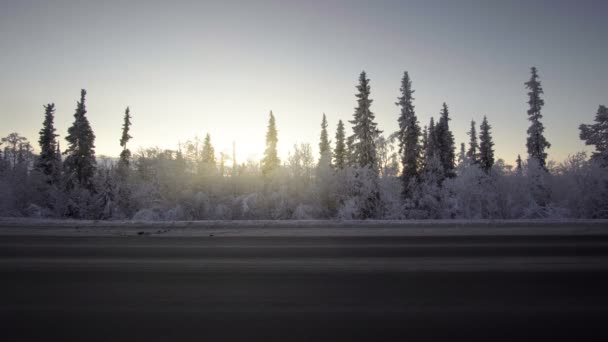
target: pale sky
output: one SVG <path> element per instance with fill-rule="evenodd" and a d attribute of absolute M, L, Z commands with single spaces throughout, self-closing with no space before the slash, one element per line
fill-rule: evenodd
<path fill-rule="evenodd" d="M 608 27 L 606 20 L 608 1 L 164 1 L 58 1 L 0 0 L 0 137 L 16 130 L 36 145 L 46 103 L 53 102 L 57 105 L 56 124 L 63 148 L 67 145 L 63 138 L 72 122 L 81 87 L 87 89 L 88 116 L 96 136 L 96 153 L 117 157 L 124 109 L 130 105 L 133 117 L 131 150 L 154 146 L 176 149 L 178 142 L 210 133 L 217 152 L 231 152 L 232 140 L 236 141 L 239 160 L 262 157 L 269 110 L 273 110 L 279 131 L 279 150 L 283 159 L 296 142 L 310 142 L 316 152 L 322 113 L 326 113 L 333 138 L 338 119 L 351 120 L 355 105 L 355 87 L 360 70 L 366 70 L 371 80 L 373 106 L 380 129 L 389 134 L 397 129 L 398 108 L 394 104 L 399 94 L 401 74 L 407 69 L 414 83 L 416 111 L 423 126 L 438 115 L 442 102 L 447 102 L 451 111 L 451 125 L 458 146 L 469 138 L 465 135 L 472 118 L 479 123 L 485 114 L 493 127 L 496 154 L 512 164 L 518 153 L 525 155 L 527 95 L 523 84 L 529 77 L 529 66 L 537 66 L 545 92 L 544 122 L 551 147 L 548 158 L 560 161 L 569 154 L 586 149 L 578 137 L 578 124 L 592 122 L 599 104 L 608 104 Z"/>

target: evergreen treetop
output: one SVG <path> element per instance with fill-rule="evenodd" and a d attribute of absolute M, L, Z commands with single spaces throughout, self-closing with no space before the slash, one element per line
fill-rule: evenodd
<path fill-rule="evenodd" d="M 471 164 L 476 164 L 478 161 L 479 146 L 478 141 L 476 129 L 476 122 L 473 120 L 471 120 L 471 124 L 469 132 L 467 132 L 467 136 L 468 134 L 470 138 L 469 141 L 469 147 L 467 151 L 467 156 Z"/>
<path fill-rule="evenodd" d="M 485 115 L 480 126 L 480 147 L 479 160 L 480 166 L 485 172 L 489 172 L 494 164 L 494 156 L 493 143 L 490 131 L 491 127 L 488 122 Z"/>
<path fill-rule="evenodd" d="M 278 168 L 280 164 L 280 160 L 278 156 L 277 147 L 278 139 L 278 135 L 275 118 L 272 111 L 270 111 L 268 126 L 266 136 L 266 147 L 263 160 L 262 158 L 262 172 L 265 176 L 269 176 L 272 172 Z"/>
<path fill-rule="evenodd" d="M 347 154 L 345 142 L 345 130 L 344 125 L 342 120 L 339 119 L 336 131 L 336 143 L 334 151 L 334 164 L 337 169 L 344 169 L 347 163 Z"/>
<path fill-rule="evenodd" d="M 400 112 L 398 120 L 399 125 L 399 129 L 397 137 L 399 141 L 399 152 L 401 157 L 402 171 L 401 175 L 402 187 L 402 195 L 404 198 L 411 197 L 410 182 L 419 176 L 419 161 L 421 149 L 420 142 L 420 129 L 414 109 L 412 83 L 407 70 L 403 76 L 400 90 L 401 94 L 396 105 L 400 107 Z"/>
<path fill-rule="evenodd" d="M 207 165 L 211 166 L 215 166 L 216 164 L 215 152 L 214 148 L 211 143 L 211 141 L 210 134 L 207 133 L 205 138 L 204 141 L 202 151 L 202 162 Z"/>
<path fill-rule="evenodd" d="M 370 87 L 369 80 L 366 75 L 365 71 L 362 71 L 359 78 L 359 83 L 357 86 L 358 93 L 356 95 L 358 104 L 353 115 L 353 120 L 350 121 L 353 126 L 353 141 L 354 157 L 356 162 L 359 167 L 368 167 L 374 171 L 378 171 L 378 164 L 376 152 L 375 140 L 381 131 L 377 129 L 377 123 L 374 122 L 375 116 L 371 109 L 371 105 L 373 101 L 370 97 Z"/>
<path fill-rule="evenodd" d="M 605 105 L 600 105 L 596 114 L 595 123 L 590 125 L 586 124 L 582 124 L 579 126 L 580 134 L 580 139 L 585 141 L 585 145 L 594 145 L 596 150 L 594 151 L 591 158 L 594 160 L 600 161 L 602 165 L 608 165 L 608 109 Z"/>
<path fill-rule="evenodd" d="M 319 151 L 320 155 L 319 164 L 323 161 L 327 163 L 331 164 L 331 151 L 330 142 L 328 137 L 327 126 L 328 126 L 325 113 L 323 115 L 321 126 L 321 130 L 319 146 Z"/>
<path fill-rule="evenodd" d="M 47 181 L 51 184 L 57 180 L 59 170 L 57 163 L 57 147 L 58 145 L 56 140 L 57 134 L 55 134 L 54 120 L 55 106 L 53 102 L 44 106 L 45 110 L 45 117 L 42 128 L 39 132 L 39 137 L 40 153 L 36 162 L 36 168 L 49 178 Z"/>
<path fill-rule="evenodd" d="M 526 145 L 529 157 L 536 159 L 542 169 L 546 170 L 546 162 L 547 154 L 544 150 L 551 147 L 551 145 L 544 136 L 544 126 L 541 121 L 542 117 L 541 110 L 544 105 L 544 101 L 541 97 L 544 93 L 537 71 L 536 67 L 532 67 L 530 80 L 524 84 L 528 90 L 529 89 L 528 95 L 529 99 L 528 102 L 529 108 L 527 112 L 530 125 L 527 131 L 528 136 Z"/>
<path fill-rule="evenodd" d="M 438 152 L 438 156 L 444 169 L 445 175 L 451 177 L 455 175 L 453 171 L 455 166 L 455 145 L 453 133 L 449 130 L 449 113 L 447 104 L 444 101 L 440 114 L 440 118 L 435 128 L 435 135 L 437 140 Z"/>
<path fill-rule="evenodd" d="M 122 127 L 122 133 L 120 141 L 120 145 L 123 149 L 120 155 L 119 168 L 128 168 L 130 162 L 131 154 L 130 150 L 127 147 L 127 142 L 133 137 L 129 133 L 131 122 L 130 108 L 128 106 L 125 111 L 123 124 Z"/>
<path fill-rule="evenodd" d="M 86 103 L 85 105 L 86 90 L 82 88 L 80 100 L 77 103 L 77 108 L 74 117 L 73 125 L 68 130 L 68 134 L 65 139 L 68 141 L 68 147 L 65 153 L 67 156 L 64 162 L 65 169 L 68 177 L 68 183 L 70 187 L 76 185 L 93 190 L 93 184 L 92 180 L 96 167 L 95 153 L 94 148 L 95 136 L 86 115 Z"/>

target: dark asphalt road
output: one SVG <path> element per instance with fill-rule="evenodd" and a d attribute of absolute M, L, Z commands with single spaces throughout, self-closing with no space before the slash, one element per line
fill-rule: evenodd
<path fill-rule="evenodd" d="M 398 236 L 364 237 L 345 236 L 255 237 L 224 236 L 220 237 L 122 237 L 0 236 L 0 324 L 4 341 L 34 340 L 41 341 L 180 341 L 271 340 L 275 341 L 396 340 L 559 340 L 569 338 L 581 340 L 608 340 L 608 236 L 583 236 Z"/>

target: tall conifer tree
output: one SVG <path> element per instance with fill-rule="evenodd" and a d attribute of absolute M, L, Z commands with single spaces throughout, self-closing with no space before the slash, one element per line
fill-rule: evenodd
<path fill-rule="evenodd" d="M 478 136 L 477 138 L 476 124 L 474 120 L 471 120 L 471 124 L 469 132 L 466 133 L 470 136 L 469 143 L 469 147 L 467 151 L 467 156 L 471 164 L 476 164 L 478 163 L 479 151 Z"/>
<path fill-rule="evenodd" d="M 529 158 L 534 158 L 542 169 L 546 170 L 546 162 L 547 154 L 544 150 L 551 147 L 551 145 L 544 136 L 544 126 L 541 121 L 542 117 L 541 110 L 544 105 L 544 101 L 541 96 L 545 93 L 542 88 L 536 68 L 532 66 L 530 80 L 524 84 L 529 91 L 528 93 L 529 101 L 528 99 L 529 108 L 527 112 L 530 125 L 527 131 L 528 135 L 526 144 Z"/>
<path fill-rule="evenodd" d="M 320 155 L 319 164 L 323 163 L 331 165 L 331 158 L 332 160 L 330 142 L 328 137 L 327 126 L 328 126 L 325 113 L 323 115 L 321 126 L 321 130 L 319 146 L 319 151 Z"/>
<path fill-rule="evenodd" d="M 481 169 L 485 171 L 486 173 L 489 172 L 494 164 L 494 156 L 493 143 L 490 130 L 491 128 L 485 115 L 480 126 L 480 152 L 479 161 Z"/>
<path fill-rule="evenodd" d="M 596 150 L 594 151 L 591 158 L 601 163 L 601 165 L 608 166 L 608 109 L 605 105 L 600 105 L 597 111 L 594 124 L 582 124 L 579 126 L 580 134 L 579 136 L 581 140 L 584 140 L 586 145 L 594 145 Z"/>
<path fill-rule="evenodd" d="M 354 158 L 358 167 L 368 167 L 376 173 L 378 170 L 377 152 L 376 150 L 375 141 L 381 131 L 377 129 L 377 125 L 374 114 L 371 110 L 371 105 L 373 101 L 370 97 L 370 86 L 369 81 L 364 70 L 360 75 L 357 87 L 358 92 L 356 95 L 358 104 L 353 115 L 353 120 L 350 121 L 353 126 L 353 146 Z"/>
<path fill-rule="evenodd" d="M 345 142 L 345 130 L 344 125 L 342 120 L 339 120 L 337 127 L 336 134 L 335 139 L 336 137 L 336 145 L 334 151 L 334 164 L 337 169 L 343 169 L 347 164 L 347 152 Z"/>
<path fill-rule="evenodd" d="M 95 147 L 94 143 L 95 136 L 86 116 L 86 106 L 85 102 L 86 90 L 82 89 L 80 100 L 77 104 L 73 125 L 68 130 L 68 134 L 66 137 L 68 144 L 68 148 L 65 152 L 67 156 L 64 162 L 64 166 L 68 179 L 68 186 L 72 187 L 77 185 L 93 191 L 93 176 L 96 170 Z"/>
<path fill-rule="evenodd" d="M 120 155 L 119 167 L 124 169 L 123 171 L 129 168 L 131 153 L 127 146 L 128 141 L 133 137 L 129 133 L 131 124 L 131 120 L 130 109 L 128 106 L 125 111 L 122 128 L 122 133 L 120 141 L 120 145 L 123 149 Z"/>
<path fill-rule="evenodd" d="M 57 162 L 57 145 L 56 137 L 58 136 L 55 132 L 54 121 L 55 105 L 51 103 L 45 106 L 45 117 L 42 128 L 39 133 L 40 154 L 35 164 L 37 169 L 47 177 L 47 183 L 51 184 L 56 182 L 58 180 L 59 172 L 59 166 Z"/>
<path fill-rule="evenodd" d="M 202 163 L 209 167 L 215 167 L 216 165 L 215 151 L 213 145 L 212 147 L 211 141 L 210 134 L 207 133 L 205 138 L 204 141 L 202 151 Z"/>
<path fill-rule="evenodd" d="M 447 104 L 443 103 L 442 109 L 440 113 L 440 118 L 435 128 L 435 134 L 437 141 L 438 151 L 438 155 L 444 170 L 446 176 L 450 177 L 454 176 L 455 158 L 455 145 L 453 133 L 450 131 L 449 124 L 449 113 Z"/>
<path fill-rule="evenodd" d="M 411 181 L 417 179 L 419 175 L 419 161 L 421 148 L 419 143 L 420 135 L 420 129 L 414 109 L 412 83 L 407 70 L 403 76 L 400 90 L 401 94 L 396 105 L 400 107 L 400 112 L 398 120 L 399 126 L 398 136 L 399 144 L 399 152 L 401 157 L 402 171 L 401 177 L 402 187 L 402 195 L 405 199 L 412 196 L 412 189 L 410 189 Z"/>
<path fill-rule="evenodd" d="M 520 155 L 518 154 L 516 161 L 516 172 L 519 176 L 520 175 L 523 173 L 522 160 Z"/>
<path fill-rule="evenodd" d="M 280 164 L 280 160 L 278 156 L 277 148 L 278 140 L 278 135 L 275 118 L 271 110 L 270 113 L 268 125 L 266 136 L 266 147 L 263 160 L 262 158 L 262 172 L 264 176 L 270 176 L 272 172 L 278 168 Z"/>

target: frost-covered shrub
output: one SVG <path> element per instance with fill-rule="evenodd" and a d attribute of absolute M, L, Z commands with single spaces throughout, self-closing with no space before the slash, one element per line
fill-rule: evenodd
<path fill-rule="evenodd" d="M 401 219 L 405 218 L 404 204 L 402 199 L 401 182 L 399 178 L 389 176 L 387 177 L 383 177 L 379 179 L 381 197 L 383 208 L 382 218 L 387 219 Z"/>
<path fill-rule="evenodd" d="M 441 193 L 442 197 L 443 206 L 442 218 L 484 219 L 495 218 L 501 218 L 498 207 L 498 199 L 499 195 L 496 188 L 496 179 L 498 175 L 485 172 L 475 164 L 461 169 L 458 176 L 444 181 Z"/>
<path fill-rule="evenodd" d="M 418 218 L 427 219 L 425 218 L 436 219 L 443 217 L 442 207 L 443 207 L 440 183 L 444 177 L 443 169 L 440 161 L 436 156 L 428 160 L 421 175 L 421 181 L 412 188 L 412 199 L 411 201 L 414 205 L 415 210 L 408 210 L 407 217 L 412 219 L 414 215 Z"/>
<path fill-rule="evenodd" d="M 359 168 L 349 168 L 344 169 L 342 175 L 344 178 L 337 188 L 342 192 L 339 198 L 341 203 L 338 209 L 338 214 L 340 218 L 347 219 L 351 218 L 358 219 L 375 218 L 379 217 L 383 214 L 381 196 L 377 172 L 367 167 Z"/>
<path fill-rule="evenodd" d="M 587 160 L 585 153 L 579 153 L 569 157 L 557 167 L 557 173 L 552 178 L 551 187 L 552 201 L 555 206 L 562 208 L 567 211 L 569 217 L 584 218 L 608 218 L 608 169 L 601 166 L 600 162 Z"/>
<path fill-rule="evenodd" d="M 337 218 L 341 220 L 352 220 L 357 218 L 358 213 L 359 205 L 356 198 L 349 198 L 344 200 L 340 206 L 337 213 Z"/>
<path fill-rule="evenodd" d="M 263 217 L 260 212 L 261 212 L 259 205 L 259 194 L 255 193 L 243 195 L 237 197 L 233 202 L 233 207 L 232 211 L 235 218 L 238 219 L 258 219 Z"/>
<path fill-rule="evenodd" d="M 315 211 L 315 210 L 312 206 L 303 204 L 299 204 L 294 210 L 291 218 L 297 220 L 307 220 L 316 218 Z"/>
<path fill-rule="evenodd" d="M 228 220 L 233 218 L 232 215 L 232 211 L 230 207 L 224 204 L 219 204 L 214 208 L 212 218 L 216 220 Z"/>
<path fill-rule="evenodd" d="M 288 219 L 292 217 L 293 209 L 289 202 L 290 199 L 281 192 L 273 192 L 269 196 L 265 196 L 264 201 L 271 220 L 272 219 Z"/>
<path fill-rule="evenodd" d="M 135 214 L 132 219 L 132 220 L 137 221 L 159 221 L 161 220 L 161 216 L 157 211 L 150 209 L 142 209 L 135 213 Z"/>
<path fill-rule="evenodd" d="M 191 219 L 191 217 L 187 215 L 184 209 L 181 205 L 178 205 L 165 211 L 162 216 L 162 219 L 166 221 L 176 221 L 187 220 Z"/>

